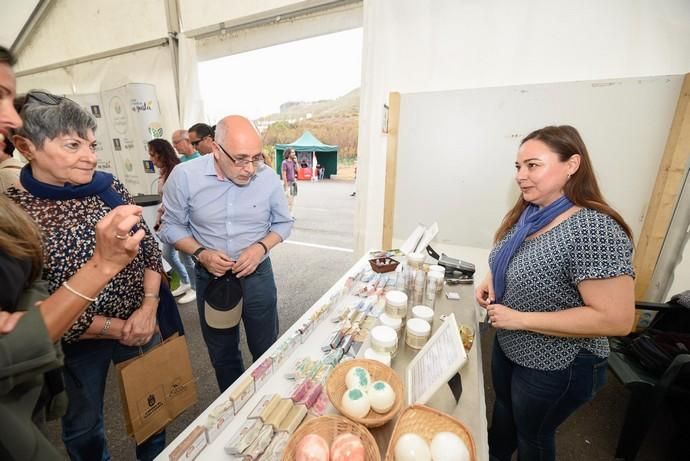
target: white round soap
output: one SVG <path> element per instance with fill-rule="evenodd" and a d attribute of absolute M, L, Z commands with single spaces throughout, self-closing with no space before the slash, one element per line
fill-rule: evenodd
<path fill-rule="evenodd" d="M 386 413 L 393 407 L 396 397 L 395 392 L 387 382 L 379 380 L 374 382 L 369 386 L 368 397 L 373 410 L 378 413 Z"/>
<path fill-rule="evenodd" d="M 395 461 L 431 461 L 431 453 L 428 445 L 425 439 L 414 433 L 406 433 L 399 437 L 395 447 Z"/>
<path fill-rule="evenodd" d="M 346 417 L 347 416 L 357 418 L 364 418 L 370 412 L 370 403 L 366 393 L 362 390 L 356 388 L 347 390 L 343 395 L 341 403 Z"/>
<path fill-rule="evenodd" d="M 371 379 L 369 372 L 365 368 L 361 367 L 352 367 L 346 375 L 346 385 L 349 390 L 355 388 L 360 389 L 364 392 L 367 392 Z"/>
<path fill-rule="evenodd" d="M 463 440 L 455 434 L 450 432 L 439 432 L 433 437 L 431 445 L 431 454 L 433 461 L 470 461 L 470 456 L 469 451 Z"/>

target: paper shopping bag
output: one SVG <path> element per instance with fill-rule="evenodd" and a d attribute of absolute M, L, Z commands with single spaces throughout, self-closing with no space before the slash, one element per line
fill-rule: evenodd
<path fill-rule="evenodd" d="M 120 389 L 124 412 L 127 432 L 139 444 L 164 428 L 185 410 L 197 402 L 196 384 L 194 380 L 185 336 L 172 336 L 142 355 L 117 365 Z"/>

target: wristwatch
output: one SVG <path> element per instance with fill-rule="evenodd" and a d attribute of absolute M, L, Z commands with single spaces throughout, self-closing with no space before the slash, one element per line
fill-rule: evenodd
<path fill-rule="evenodd" d="M 192 260 L 197 264 L 201 264 L 200 259 L 199 261 L 199 256 L 206 248 L 202 246 L 203 247 L 199 247 L 191 256 Z"/>

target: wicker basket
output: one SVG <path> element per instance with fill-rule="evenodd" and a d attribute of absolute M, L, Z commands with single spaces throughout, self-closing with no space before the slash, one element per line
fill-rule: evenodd
<path fill-rule="evenodd" d="M 330 446 L 338 435 L 349 432 L 360 438 L 363 444 L 365 451 L 365 459 L 368 461 L 381 461 L 380 452 L 375 440 L 371 433 L 364 427 L 341 416 L 333 415 L 327 415 L 312 419 L 302 424 L 291 437 L 283 454 L 282 461 L 294 461 L 296 448 L 301 439 L 308 434 L 316 434 L 324 438 Z"/>
<path fill-rule="evenodd" d="M 329 399 L 335 408 L 342 414 L 348 418 L 367 427 L 372 428 L 378 427 L 383 425 L 392 419 L 400 410 L 404 396 L 402 381 L 393 369 L 375 360 L 361 359 L 355 359 L 342 363 L 332 370 L 327 381 L 326 388 Z M 396 394 L 396 398 L 392 408 L 387 413 L 381 414 L 377 413 L 372 410 L 363 418 L 357 418 L 346 415 L 342 407 L 342 396 L 347 391 L 346 380 L 346 376 L 349 370 L 357 366 L 365 368 L 370 374 L 372 381 L 381 380 L 388 382 Z"/>
<path fill-rule="evenodd" d="M 389 272 L 394 271 L 399 264 L 398 261 L 388 257 L 381 257 L 375 258 L 369 260 L 370 265 L 373 271 L 379 273 L 385 273 Z"/>
<path fill-rule="evenodd" d="M 385 461 L 395 461 L 395 446 L 400 436 L 407 433 L 415 433 L 423 438 L 430 444 L 435 434 L 439 432 L 450 432 L 455 434 L 463 440 L 469 451 L 471 461 L 477 461 L 476 449 L 472 435 L 465 425 L 456 419 L 444 413 L 424 405 L 412 405 L 405 408 L 402 412 L 396 424 L 390 439 L 387 451 L 386 450 Z"/>

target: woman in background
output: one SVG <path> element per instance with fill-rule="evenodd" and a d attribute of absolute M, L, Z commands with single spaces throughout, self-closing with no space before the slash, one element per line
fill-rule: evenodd
<path fill-rule="evenodd" d="M 495 246 L 489 256 L 490 272 L 475 292 L 476 300 L 487 309 L 489 321 L 497 330 L 492 357 L 492 375 L 496 399 L 489 435 L 491 460 L 510 460 L 516 448 L 520 460 L 555 460 L 555 430 L 579 407 L 592 399 L 605 382 L 609 346 L 606 336 L 623 336 L 631 331 L 634 315 L 634 297 L 631 231 L 620 215 L 607 204 L 600 192 L 586 147 L 577 130 L 570 126 L 549 126 L 529 134 L 521 143 L 515 164 L 517 181 L 521 194 L 513 208 L 506 215 L 495 236 Z"/>
<path fill-rule="evenodd" d="M 196 300 L 196 277 L 194 271 L 194 265 L 190 255 L 177 251 L 174 246 L 166 243 L 162 243 L 163 251 L 163 256 L 170 266 L 177 272 L 180 277 L 180 286 L 171 293 L 175 296 L 183 296 L 177 301 L 182 304 Z M 178 158 L 172 145 L 166 140 L 158 138 L 148 142 L 148 152 L 150 157 L 160 174 L 158 182 L 158 194 L 162 196 L 164 185 L 173 168 L 180 163 L 180 159 Z M 158 208 L 156 223 L 153 230 L 158 230 L 160 226 L 162 216 L 164 212 L 163 204 Z"/>

